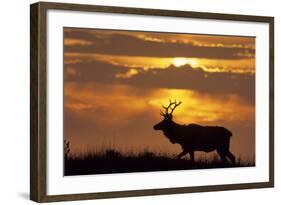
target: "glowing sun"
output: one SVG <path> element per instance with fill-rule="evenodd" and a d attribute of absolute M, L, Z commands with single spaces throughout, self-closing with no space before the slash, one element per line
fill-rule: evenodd
<path fill-rule="evenodd" d="M 179 67 L 187 64 L 188 62 L 189 61 L 185 58 L 175 58 L 172 60 L 172 64 L 177 67 Z"/>

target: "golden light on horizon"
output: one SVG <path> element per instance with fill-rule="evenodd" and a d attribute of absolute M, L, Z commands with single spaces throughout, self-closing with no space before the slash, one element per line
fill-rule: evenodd
<path fill-rule="evenodd" d="M 187 64 L 188 62 L 189 61 L 185 58 L 177 57 L 179 58 L 174 58 L 172 61 L 173 65 L 177 67 L 179 67 Z"/>
<path fill-rule="evenodd" d="M 193 68 L 200 68 L 207 72 L 221 72 L 244 73 L 255 73 L 255 58 L 234 60 L 232 59 L 216 59 L 200 58 L 178 57 L 173 58 L 169 57 L 154 57 L 132 56 L 118 56 L 104 54 L 80 53 L 65 53 L 65 64 L 72 65 L 83 62 L 88 62 L 97 61 L 112 64 L 110 65 L 121 66 L 125 68 L 123 69 L 142 68 L 145 70 L 154 69 L 165 69 L 172 65 L 179 67 L 189 64 Z"/>
<path fill-rule="evenodd" d="M 174 113 L 175 120 L 179 123 L 184 124 L 189 123 L 212 124 L 223 119 L 224 122 L 238 122 L 250 120 L 254 114 L 255 110 L 252 106 L 242 103 L 242 99 L 238 96 L 229 94 L 225 95 L 223 99 L 218 99 L 212 95 L 202 94 L 192 90 L 170 89 L 154 89 L 147 93 L 140 95 L 142 89 L 125 85 L 107 85 L 99 83 L 87 83 L 82 86 L 72 82 L 72 83 L 65 83 L 65 98 L 68 102 L 64 105 L 67 110 L 82 119 L 83 118 L 94 122 L 94 124 L 102 126 L 106 125 L 111 126 L 116 126 L 125 124 L 142 113 L 149 113 L 151 119 L 156 119 L 160 117 L 159 112 L 162 108 L 162 105 L 167 106 L 169 103 L 169 98 L 173 101 L 175 100 L 183 102 Z M 102 115 L 94 115 L 100 110 L 105 110 Z M 130 106 L 132 102 L 134 102 L 134 106 Z M 222 103 L 227 106 L 222 107 Z"/>
<path fill-rule="evenodd" d="M 199 61 L 200 60 L 193 59 L 189 59 L 188 64 L 192 67 L 194 68 L 200 66 Z"/>

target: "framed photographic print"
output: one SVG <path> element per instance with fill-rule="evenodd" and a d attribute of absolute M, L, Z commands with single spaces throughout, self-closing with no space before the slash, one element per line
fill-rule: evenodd
<path fill-rule="evenodd" d="M 39 2 L 31 5 L 31 56 L 31 136 L 30 199 L 39 202 L 44 202 L 183 193 L 273 187 L 274 183 L 274 81 L 274 18 L 270 17 L 163 10 Z"/>

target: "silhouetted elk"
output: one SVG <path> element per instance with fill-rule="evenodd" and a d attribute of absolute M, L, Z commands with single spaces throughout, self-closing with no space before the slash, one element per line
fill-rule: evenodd
<path fill-rule="evenodd" d="M 177 124 L 172 120 L 173 116 L 172 116 L 174 109 L 182 103 L 180 102 L 171 102 L 171 99 L 168 107 L 162 106 L 165 110 L 165 112 L 160 111 L 160 115 L 164 117 L 162 121 L 154 126 L 154 130 L 162 130 L 164 134 L 173 144 L 177 143 L 181 146 L 183 151 L 176 158 L 180 158 L 189 152 L 191 161 L 194 161 L 194 152 L 199 151 L 210 152 L 216 150 L 223 162 L 225 163 L 227 157 L 231 160 L 234 165 L 235 163 L 235 156 L 229 151 L 230 139 L 232 135 L 230 131 L 223 127 L 213 126 L 203 126 L 195 124 L 183 125 Z M 169 109 L 171 110 L 169 113 Z"/>

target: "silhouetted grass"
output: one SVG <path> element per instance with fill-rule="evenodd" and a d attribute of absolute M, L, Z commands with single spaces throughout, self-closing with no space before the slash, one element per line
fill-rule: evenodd
<path fill-rule="evenodd" d="M 189 159 L 187 158 L 178 159 L 174 157 L 164 153 L 156 153 L 145 150 L 141 152 L 137 153 L 130 152 L 125 154 L 120 153 L 120 152 L 113 149 L 108 149 L 103 151 L 97 152 L 93 151 L 86 154 L 70 155 L 69 152 L 65 155 L 65 175 L 79 175 L 98 174 L 121 173 L 136 172 L 159 171 L 184 170 L 197 169 L 219 168 L 236 167 L 242 167 L 255 166 L 255 163 L 251 162 L 245 162 L 238 159 L 236 164 L 226 163 L 227 164 L 222 163 L 216 155 L 211 159 L 197 159 L 194 163 L 189 161 Z"/>

